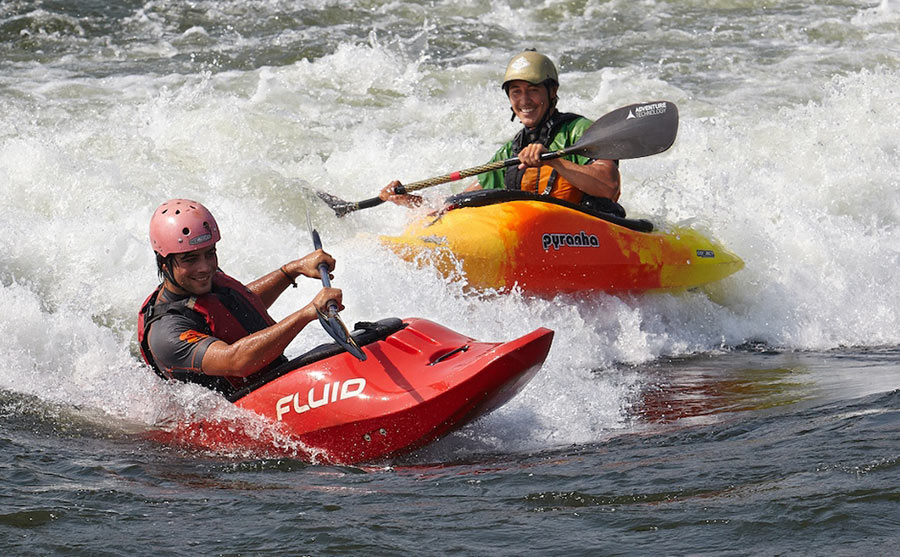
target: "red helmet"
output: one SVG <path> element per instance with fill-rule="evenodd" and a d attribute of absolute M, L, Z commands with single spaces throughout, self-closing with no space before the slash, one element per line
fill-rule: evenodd
<path fill-rule="evenodd" d="M 210 212 L 200 203 L 186 199 L 173 199 L 165 202 L 157 208 L 151 219 L 149 230 L 150 239 L 153 250 L 164 257 L 174 253 L 183 253 L 198 250 L 213 245 L 221 239 L 216 221 Z"/>

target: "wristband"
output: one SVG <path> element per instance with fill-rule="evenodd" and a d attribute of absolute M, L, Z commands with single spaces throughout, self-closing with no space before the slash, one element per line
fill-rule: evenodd
<path fill-rule="evenodd" d="M 297 284 L 295 279 L 292 277 L 285 271 L 284 266 L 283 266 L 279 269 L 290 282 L 293 288 L 297 288 Z"/>

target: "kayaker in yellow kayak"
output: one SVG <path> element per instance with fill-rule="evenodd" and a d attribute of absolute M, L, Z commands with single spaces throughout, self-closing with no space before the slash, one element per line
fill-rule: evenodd
<path fill-rule="evenodd" d="M 559 112 L 556 107 L 559 84 L 556 67 L 548 57 L 533 50 L 527 50 L 511 58 L 507 67 L 502 87 L 509 101 L 513 119 L 518 116 L 524 127 L 516 136 L 497 151 L 491 162 L 517 157 L 520 161 L 519 167 L 510 167 L 480 174 L 476 183 L 465 191 L 481 189 L 504 189 L 528 191 L 586 205 L 593 209 L 625 217 L 625 210 L 617 203 L 620 193 L 620 178 L 617 160 L 595 160 L 579 155 L 574 155 L 542 161 L 540 155 L 549 151 L 556 151 L 573 145 L 591 124 L 590 120 L 580 115 Z M 421 205 L 422 198 L 416 195 L 395 193 L 394 189 L 400 182 L 394 181 L 380 191 L 379 199 L 410 207 Z"/>
<path fill-rule="evenodd" d="M 290 284 L 296 287 L 295 278 L 301 275 L 320 279 L 319 266 L 324 264 L 330 272 L 336 261 L 321 248 L 300 259 L 291 262 L 245 286 L 218 269 L 216 246 L 221 236 L 215 218 L 202 204 L 186 199 L 173 199 L 164 203 L 155 211 L 150 223 L 150 241 L 157 258 L 158 271 L 163 281 L 142 305 L 138 322 L 138 338 L 143 358 L 162 377 L 198 383 L 226 394 L 243 386 L 247 376 L 287 360 L 281 355 L 288 345 L 307 324 L 316 320 L 319 312 L 325 312 L 329 301 L 334 300 L 341 309 L 342 291 L 335 288 L 322 288 L 310 303 L 276 323 L 266 310 Z"/>

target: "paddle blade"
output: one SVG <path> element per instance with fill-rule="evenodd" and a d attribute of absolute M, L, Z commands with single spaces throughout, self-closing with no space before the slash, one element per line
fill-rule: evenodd
<path fill-rule="evenodd" d="M 357 210 L 358 208 L 356 203 L 345 201 L 335 196 L 317 189 L 316 195 L 326 203 L 335 213 L 339 218 L 350 212 Z"/>
<path fill-rule="evenodd" d="M 566 154 L 578 154 L 594 159 L 605 159 L 614 160 L 639 158 L 660 153 L 668 149 L 675 141 L 678 125 L 678 109 L 673 103 L 666 101 L 656 101 L 625 106 L 604 115 L 588 128 L 577 143 L 562 151 Z"/>
<path fill-rule="evenodd" d="M 338 217 L 342 217 L 349 213 L 359 210 L 374 207 L 385 202 L 378 197 L 371 198 L 356 202 L 348 202 L 322 191 L 315 191 L 319 198 L 326 202 Z"/>
<path fill-rule="evenodd" d="M 329 316 L 317 311 L 319 321 L 323 328 L 332 338 L 336 343 L 360 361 L 364 361 L 368 358 L 351 335 L 336 312 L 333 315 Z"/>

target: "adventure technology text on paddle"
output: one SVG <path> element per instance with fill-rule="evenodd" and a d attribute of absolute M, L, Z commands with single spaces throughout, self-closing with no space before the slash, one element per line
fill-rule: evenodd
<path fill-rule="evenodd" d="M 367 357 L 350 334 L 347 328 L 339 316 L 337 301 L 329 300 L 327 304 L 326 314 L 317 309 L 318 319 L 323 328 L 337 343 L 360 361 L 365 361 Z M 322 250 L 322 243 L 319 234 L 312 226 L 307 212 L 308 225 L 315 250 Z M 325 263 L 321 263 L 318 268 L 323 286 L 327 288 L 331 287 L 328 267 Z"/>
<path fill-rule="evenodd" d="M 605 115 L 592 124 L 575 144 L 567 148 L 542 154 L 541 160 L 549 160 L 569 155 L 580 155 L 593 159 L 617 160 L 639 158 L 660 153 L 666 150 L 673 144 L 677 134 L 678 122 L 678 109 L 673 103 L 666 101 L 655 101 L 621 107 Z M 395 193 L 402 194 L 520 164 L 518 157 L 482 165 L 421 181 L 395 187 Z M 358 210 L 377 206 L 385 202 L 378 197 L 355 202 L 345 201 L 319 190 L 316 194 L 331 207 L 339 217 Z"/>

